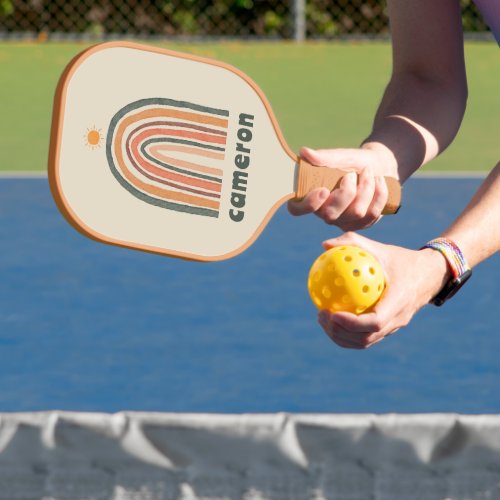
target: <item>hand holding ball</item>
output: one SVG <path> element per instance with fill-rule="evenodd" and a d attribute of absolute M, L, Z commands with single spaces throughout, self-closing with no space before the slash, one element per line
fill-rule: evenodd
<path fill-rule="evenodd" d="M 383 270 L 380 264 L 370 253 L 363 249 L 355 246 L 340 246 L 331 248 L 318 257 L 313 264 L 309 273 L 308 284 L 309 293 L 314 304 L 320 309 L 324 309 L 334 312 L 346 311 L 358 314 L 368 312 L 378 301 L 385 287 L 385 280 Z"/>

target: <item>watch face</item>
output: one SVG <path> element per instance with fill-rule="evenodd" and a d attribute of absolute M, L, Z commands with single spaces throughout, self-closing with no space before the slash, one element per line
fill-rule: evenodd
<path fill-rule="evenodd" d="M 435 305 L 440 306 L 446 301 L 455 295 L 460 289 L 468 280 L 472 274 L 472 270 L 468 269 L 465 273 L 458 277 L 450 280 L 436 296 L 431 302 Z"/>

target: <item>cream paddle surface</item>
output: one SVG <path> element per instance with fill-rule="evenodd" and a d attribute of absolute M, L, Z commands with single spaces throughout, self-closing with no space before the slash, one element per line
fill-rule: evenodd
<path fill-rule="evenodd" d="M 222 62 L 124 41 L 98 44 L 84 51 L 70 62 L 60 79 L 55 98 L 49 162 L 49 179 L 53 195 L 59 208 L 72 225 L 87 236 L 103 242 L 156 253 L 202 261 L 222 260 L 240 254 L 256 239 L 278 207 L 288 200 L 303 197 L 312 189 L 323 186 L 333 189 L 347 171 L 338 169 L 312 166 L 297 157 L 286 144 L 267 100 L 258 86 L 239 70 Z M 386 178 L 391 195 L 384 213 L 395 213 L 400 206 L 400 186 L 396 179 Z"/>

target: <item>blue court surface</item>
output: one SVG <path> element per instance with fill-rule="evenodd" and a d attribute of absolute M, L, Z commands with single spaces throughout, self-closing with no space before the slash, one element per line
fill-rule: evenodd
<path fill-rule="evenodd" d="M 64 410 L 112 412 L 122 410 L 198 412 L 431 412 L 500 413 L 500 310 L 500 255 L 478 266 L 470 282 L 455 299 L 441 308 L 425 307 L 408 327 L 368 351 L 343 350 L 331 342 L 316 323 L 316 311 L 307 294 L 306 283 L 309 267 L 322 250 L 320 241 L 340 233 L 313 216 L 294 218 L 282 207 L 250 250 L 231 260 L 217 263 L 195 263 L 103 245 L 86 239 L 66 223 L 53 204 L 46 179 L 0 179 L 0 411 Z M 404 205 L 397 216 L 388 217 L 364 234 L 384 242 L 416 248 L 437 235 L 458 214 L 482 180 L 476 178 L 418 179 L 409 180 L 404 189 Z"/>

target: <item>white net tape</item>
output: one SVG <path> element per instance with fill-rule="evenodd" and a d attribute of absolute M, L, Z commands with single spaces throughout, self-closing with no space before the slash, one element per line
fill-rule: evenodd
<path fill-rule="evenodd" d="M 216 500 L 476 500 L 500 500 L 500 415 L 473 416 L 444 414 L 403 415 L 323 415 L 279 414 L 257 415 L 130 413 L 109 414 L 42 412 L 43 413 L 0 414 L 0 500 Z"/>

